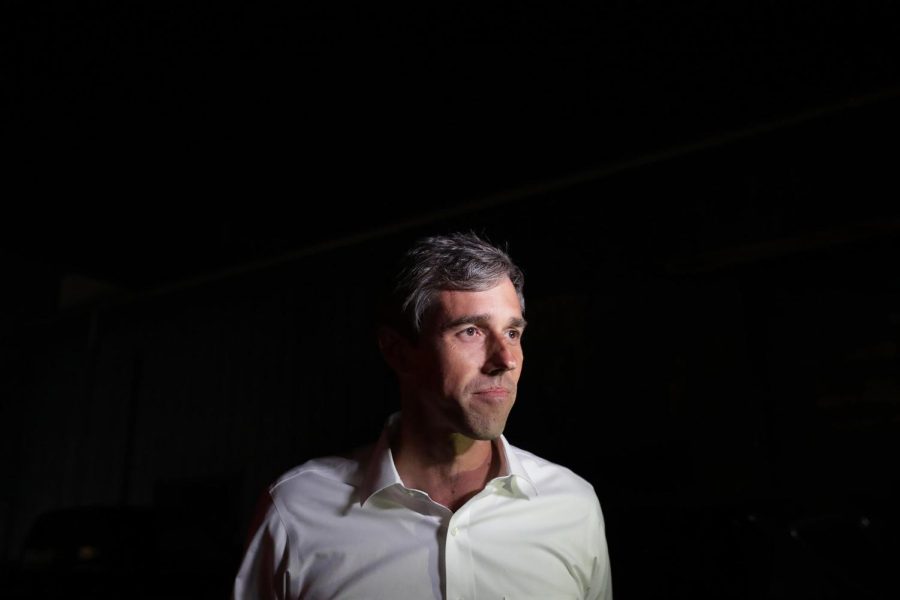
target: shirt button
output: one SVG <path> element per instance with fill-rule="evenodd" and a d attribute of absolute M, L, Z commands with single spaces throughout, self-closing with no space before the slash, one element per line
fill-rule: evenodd
<path fill-rule="evenodd" d="M 451 530 L 451 534 L 452 536 L 456 536 L 458 533 L 458 529 L 457 527 L 453 527 Z"/>

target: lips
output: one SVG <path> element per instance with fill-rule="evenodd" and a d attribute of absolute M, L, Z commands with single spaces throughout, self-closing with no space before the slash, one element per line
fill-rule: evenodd
<path fill-rule="evenodd" d="M 476 396 L 493 399 L 502 399 L 508 397 L 510 394 L 510 390 L 502 387 L 491 387 L 489 388 L 484 388 L 477 390 L 474 392 Z"/>

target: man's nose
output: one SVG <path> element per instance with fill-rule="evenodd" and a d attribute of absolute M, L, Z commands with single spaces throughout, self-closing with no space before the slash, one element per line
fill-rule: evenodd
<path fill-rule="evenodd" d="M 518 367 L 518 360 L 517 355 L 514 350 L 503 336 L 497 335 L 491 335 L 489 339 L 485 364 L 483 370 L 487 373 L 493 374 L 513 370 Z"/>

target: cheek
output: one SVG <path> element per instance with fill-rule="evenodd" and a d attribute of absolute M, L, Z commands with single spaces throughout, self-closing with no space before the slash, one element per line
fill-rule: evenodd
<path fill-rule="evenodd" d="M 458 349 L 453 352 L 449 352 L 442 356 L 441 365 L 441 376 L 444 381 L 452 385 L 462 379 L 468 378 L 471 374 L 479 371 L 481 364 L 481 359 L 478 353 L 472 349 Z"/>
<path fill-rule="evenodd" d="M 471 343 L 467 344 L 453 343 L 448 343 L 436 349 L 437 361 L 444 365 L 449 365 L 453 366 L 463 364 L 469 364 L 477 361 L 481 351 L 478 344 Z"/>
<path fill-rule="evenodd" d="M 517 382 L 521 376 L 524 365 L 524 357 L 520 351 L 516 358 L 517 363 L 518 367 L 510 373 L 513 380 Z"/>

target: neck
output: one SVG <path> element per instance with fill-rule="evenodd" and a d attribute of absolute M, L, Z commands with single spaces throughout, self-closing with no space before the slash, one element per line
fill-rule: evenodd
<path fill-rule="evenodd" d="M 453 510 L 457 509 L 473 496 L 482 490 L 486 483 L 498 475 L 500 462 L 495 444 L 487 440 L 476 440 L 457 434 L 437 438 L 406 429 L 402 424 L 393 439 L 391 445 L 396 467 L 405 486 L 425 491 L 434 500 Z"/>

